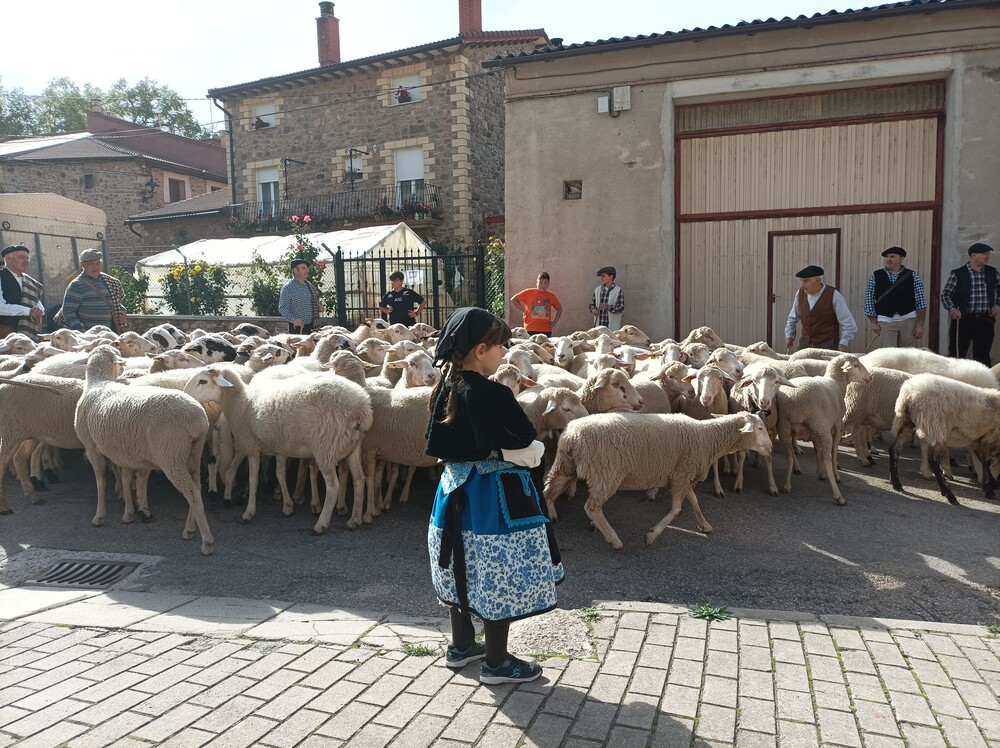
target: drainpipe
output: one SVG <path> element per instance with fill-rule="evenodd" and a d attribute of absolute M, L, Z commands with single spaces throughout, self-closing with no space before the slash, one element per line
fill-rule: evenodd
<path fill-rule="evenodd" d="M 125 221 L 123 224 L 127 229 L 141 239 L 144 239 L 143 235 L 138 232 L 133 228 L 134 222 L 129 221 Z"/>
<path fill-rule="evenodd" d="M 225 115 L 229 137 L 229 152 L 230 170 L 231 192 L 231 203 L 234 207 L 237 203 L 237 197 L 235 161 L 235 130 L 231 113 L 222 106 L 217 98 L 212 98 L 213 102 Z"/>

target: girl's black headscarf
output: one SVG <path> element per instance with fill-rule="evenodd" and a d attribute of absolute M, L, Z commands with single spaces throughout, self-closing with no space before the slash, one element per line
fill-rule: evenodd
<path fill-rule="evenodd" d="M 457 351 L 463 355 L 468 354 L 486 335 L 492 327 L 496 319 L 494 315 L 483 309 L 476 307 L 464 307 L 455 309 L 446 321 L 440 333 L 435 352 L 434 365 L 439 367 L 451 358 L 453 354 Z"/>

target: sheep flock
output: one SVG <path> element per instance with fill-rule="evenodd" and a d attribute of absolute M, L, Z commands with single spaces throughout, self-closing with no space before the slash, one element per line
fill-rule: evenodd
<path fill-rule="evenodd" d="M 189 504 L 183 538 L 200 534 L 203 555 L 214 551 L 202 493 L 246 505 L 240 521 L 250 523 L 255 515 L 260 474 L 274 469 L 284 516 L 309 497 L 316 535 L 330 529 L 334 510 L 355 530 L 390 509 L 399 481 L 398 503 L 406 503 L 416 470 L 436 475 L 436 460 L 425 455 L 428 400 L 440 373 L 432 365 L 437 330 L 420 322 L 409 328 L 369 319 L 352 329 L 329 326 L 307 335 L 277 334 L 245 322 L 229 332 L 183 331 L 169 324 L 119 335 L 99 326 L 83 333 L 60 329 L 36 341 L 15 332 L 0 341 L 0 478 L 11 468 L 28 503 L 40 503 L 38 491 L 62 464 L 59 450 L 82 449 L 96 476 L 97 506 L 91 524 L 106 522 L 108 477 L 123 504 L 122 522 L 152 519 L 146 487 L 151 472 L 160 471 Z M 997 372 L 972 361 L 950 359 L 923 349 L 883 349 L 861 356 L 813 348 L 782 356 L 763 343 L 727 344 L 708 326 L 692 330 L 684 339 L 655 341 L 632 324 L 615 331 L 601 327 L 552 338 L 517 328 L 494 380 L 510 388 L 547 446 L 538 475 L 550 519 L 558 518 L 557 501 L 587 485 L 582 509 L 614 550 L 624 547 L 602 508 L 620 490 L 642 491 L 653 501 L 661 487 L 671 489 L 671 509 L 643 538 L 649 546 L 689 502 L 700 531 L 711 533 L 693 488 L 711 474 L 713 494 L 724 496 L 723 476 L 730 475 L 733 492 L 743 492 L 747 457 L 764 462 L 769 495 L 792 492 L 802 442 L 810 442 L 816 453 L 817 478 L 827 482 L 836 505 L 848 503 L 839 487 L 838 454 L 842 442 L 852 444 L 860 466 L 873 467 L 876 438 L 887 431 L 891 488 L 902 491 L 898 453 L 918 437 L 922 451 L 921 476 L 936 479 L 943 498 L 958 503 L 948 483 L 950 448 L 968 449 L 987 499 L 996 496 L 993 466 L 1000 451 L 1000 395 Z M 774 452 L 786 463 L 780 488 L 772 468 Z M 294 485 L 288 484 L 288 459 L 298 460 Z M 0 516 L 11 512 L 0 481 Z"/>

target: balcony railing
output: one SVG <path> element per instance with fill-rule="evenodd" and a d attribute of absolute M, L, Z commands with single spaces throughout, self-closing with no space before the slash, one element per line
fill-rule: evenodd
<path fill-rule="evenodd" d="M 231 206 L 230 230 L 237 233 L 290 231 L 292 216 L 310 216 L 313 230 L 321 231 L 338 228 L 347 224 L 370 224 L 395 223 L 405 220 L 436 220 L 442 218 L 442 209 L 437 186 L 423 183 L 413 183 L 406 188 L 393 187 L 348 191 L 322 196 L 314 196 L 273 201 L 251 202 Z"/>

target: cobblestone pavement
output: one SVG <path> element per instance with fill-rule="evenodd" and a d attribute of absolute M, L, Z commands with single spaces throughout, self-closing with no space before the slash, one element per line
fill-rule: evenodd
<path fill-rule="evenodd" d="M 739 610 L 729 620 L 706 623 L 677 606 L 647 603 L 606 603 L 593 610 L 555 613 L 515 624 L 511 642 L 544 662 L 543 679 L 517 687 L 479 685 L 477 664 L 456 672 L 442 666 L 445 618 L 404 618 L 269 601 L 128 592 L 99 593 L 14 587 L 0 590 L 0 747 L 17 746 L 489 746 L 593 747 L 756 746 L 941 747 L 1000 746 L 1000 639 L 981 626 Z M 567 654 L 552 648 L 575 624 L 585 633 L 584 647 Z"/>

